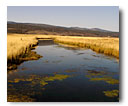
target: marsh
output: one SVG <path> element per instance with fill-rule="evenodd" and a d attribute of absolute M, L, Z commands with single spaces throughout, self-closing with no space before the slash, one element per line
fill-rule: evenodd
<path fill-rule="evenodd" d="M 36 49 L 31 50 L 44 57 L 37 60 L 30 61 L 26 61 L 19 65 L 15 71 L 9 71 L 8 74 L 8 101 L 13 102 L 24 102 L 28 101 L 47 102 L 101 102 L 114 101 L 118 102 L 119 100 L 119 64 L 118 59 L 112 56 L 108 56 L 103 54 L 97 53 L 87 48 L 73 47 L 61 45 L 54 43 L 54 41 L 50 40 L 39 40 L 38 43 L 39 43 Z"/>

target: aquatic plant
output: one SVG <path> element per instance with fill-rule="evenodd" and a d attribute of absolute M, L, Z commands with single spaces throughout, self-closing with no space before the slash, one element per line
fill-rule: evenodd
<path fill-rule="evenodd" d="M 28 96 L 19 94 L 15 95 L 14 94 L 12 95 L 8 95 L 7 100 L 9 102 L 34 102 L 36 100 L 32 98 L 31 98 Z"/>
<path fill-rule="evenodd" d="M 43 78 L 44 81 L 49 81 L 62 80 L 67 78 L 70 77 L 69 75 L 57 74 L 56 75 L 48 77 Z"/>
<path fill-rule="evenodd" d="M 117 79 L 111 78 L 113 77 L 105 76 L 109 73 L 102 71 L 88 70 L 87 73 L 87 75 L 84 75 L 89 78 L 90 78 L 90 81 L 105 81 L 106 83 L 113 84 L 119 84 L 119 80 Z"/>
<path fill-rule="evenodd" d="M 30 82 L 34 84 L 39 82 L 41 85 L 45 85 L 48 84 L 49 81 L 61 80 L 60 81 L 69 77 L 70 77 L 70 75 L 56 74 L 53 76 L 49 76 L 43 77 L 35 75 L 30 75 L 29 77 L 25 78 L 16 78 L 12 80 L 8 80 L 9 83 L 19 83 L 21 81 L 26 81 Z"/>
<path fill-rule="evenodd" d="M 111 91 L 104 91 L 102 92 L 106 95 L 104 96 L 111 97 L 117 97 L 119 94 L 119 90 L 113 90 Z"/>
<path fill-rule="evenodd" d="M 45 82 L 43 79 L 42 81 L 41 79 L 40 84 L 44 86 L 48 84 L 48 82 Z"/>
<path fill-rule="evenodd" d="M 119 80 L 111 78 L 112 77 L 102 77 L 100 78 L 92 78 L 89 80 L 94 81 L 105 81 L 106 83 L 113 84 L 119 84 Z"/>
<path fill-rule="evenodd" d="M 8 80 L 8 102 L 31 102 L 36 100 L 30 97 L 36 94 L 34 93 L 38 93 L 38 95 L 42 93 L 43 92 L 38 91 L 40 92 L 36 92 L 33 90 L 36 85 L 40 85 L 39 89 L 42 90 L 46 89 L 43 87 L 48 84 L 49 84 L 50 81 L 54 81 L 58 80 L 61 81 L 71 76 L 68 75 L 58 74 L 56 74 L 52 76 L 47 76 L 43 77 L 36 75 L 30 75 L 29 77 L 25 78 L 17 78 L 12 80 Z M 12 83 L 19 83 L 21 81 L 26 81 L 30 83 L 23 85 L 25 86 L 19 85 L 15 88 Z M 25 88 L 27 87 L 28 89 Z"/>
<path fill-rule="evenodd" d="M 32 78 L 28 78 L 24 79 L 25 78 L 18 78 L 20 79 L 17 78 L 13 80 L 8 80 L 9 83 L 19 83 L 21 81 L 32 81 L 33 79 Z"/>

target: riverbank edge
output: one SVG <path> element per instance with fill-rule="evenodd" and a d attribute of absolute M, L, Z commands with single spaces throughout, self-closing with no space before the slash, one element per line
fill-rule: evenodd
<path fill-rule="evenodd" d="M 68 41 L 64 41 L 62 40 L 61 42 L 61 39 L 57 39 L 59 38 L 53 40 L 55 41 L 53 42 L 57 43 L 66 44 L 72 46 L 80 47 L 84 48 L 88 48 L 98 53 L 102 53 L 109 56 L 113 56 L 118 59 L 119 59 L 119 51 L 117 51 L 111 48 L 104 48 L 100 46 L 98 46 L 94 44 L 83 43 L 75 42 L 76 43 Z"/>
<path fill-rule="evenodd" d="M 39 55 L 33 52 L 33 54 L 31 50 L 35 48 L 38 44 L 38 40 L 47 40 L 51 39 L 56 43 L 58 44 L 59 43 L 70 45 L 79 47 L 92 49 L 92 50 L 96 52 L 101 53 L 112 56 L 117 57 L 115 58 L 119 59 L 119 49 L 118 51 L 114 51 L 114 50 L 110 48 L 109 50 L 109 47 L 106 51 L 103 47 L 99 47 L 95 45 L 91 44 L 90 45 L 85 43 L 86 42 L 79 43 L 79 39 L 78 42 L 73 43 L 73 41 L 61 41 L 63 37 L 64 39 L 65 37 L 66 36 L 52 35 L 29 35 L 21 34 L 17 34 L 18 37 L 18 35 L 33 36 L 37 41 L 37 42 L 32 44 L 30 44 L 32 45 L 28 47 L 30 48 L 26 48 L 25 52 L 20 55 L 16 56 L 18 57 L 14 59 L 13 58 L 10 62 L 7 57 L 7 69 L 10 70 L 15 69 L 17 68 L 17 64 L 18 65 L 25 61 L 33 60 L 37 60 L 43 56 L 41 56 Z M 68 39 L 71 39 L 75 37 L 73 37 L 68 37 Z M 82 37 L 78 37 L 78 39 L 81 38 L 82 40 Z M 98 38 L 97 36 L 98 40 L 100 37 Z M 33 58 L 34 55 L 35 58 Z M 91 37 L 94 38 L 96 37 Z M 30 57 L 31 55 L 32 57 Z"/>
<path fill-rule="evenodd" d="M 17 69 L 18 65 L 19 65 L 25 61 L 36 60 L 37 60 L 43 57 L 43 56 L 40 55 L 33 51 L 32 50 L 36 48 L 38 44 L 38 41 L 36 44 L 32 44 L 30 48 L 29 47 L 29 51 L 27 47 L 24 53 L 24 54 L 18 56 L 18 58 L 10 60 L 7 60 L 7 69 L 8 71 Z"/>

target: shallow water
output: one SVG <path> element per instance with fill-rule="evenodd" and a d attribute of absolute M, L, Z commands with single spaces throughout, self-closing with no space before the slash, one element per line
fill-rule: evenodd
<path fill-rule="evenodd" d="M 118 93 L 119 88 L 119 64 L 117 59 L 113 57 L 104 55 L 105 54 L 100 54 L 95 52 L 90 49 L 86 49 L 75 47 L 66 47 L 62 45 L 54 44 L 54 42 L 49 40 L 50 41 L 42 41 L 44 40 L 40 41 L 38 47 L 34 50 L 38 54 L 44 56 L 38 60 L 31 61 L 27 61 L 23 63 L 19 66 L 17 70 L 9 72 L 8 75 L 8 96 L 10 99 L 14 99 L 14 101 L 17 101 L 17 97 L 19 101 L 36 101 L 40 102 L 45 101 L 60 101 L 58 102 L 65 101 L 73 101 L 77 102 L 79 101 L 84 102 L 89 102 L 110 101 L 119 101 L 119 95 L 112 92 L 111 91 L 115 89 Z M 106 93 L 104 92 L 106 91 L 110 91 L 111 92 Z"/>

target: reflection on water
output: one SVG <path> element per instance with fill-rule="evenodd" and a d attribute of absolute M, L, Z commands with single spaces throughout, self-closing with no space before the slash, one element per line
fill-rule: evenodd
<path fill-rule="evenodd" d="M 39 41 L 39 46 L 34 50 L 38 54 L 44 56 L 38 60 L 32 61 L 27 61 L 23 63 L 19 66 L 17 70 L 11 71 L 8 72 L 8 101 L 12 102 L 17 101 L 15 102 L 40 101 L 38 102 L 47 101 L 76 101 L 74 102 L 81 101 L 88 101 L 92 102 L 99 101 L 119 101 L 119 64 L 115 58 L 101 54 L 98 54 L 89 49 L 83 49 L 76 47 L 69 47 L 67 46 L 54 44 L 54 42 L 50 40 L 47 40 L 43 41 Z"/>

